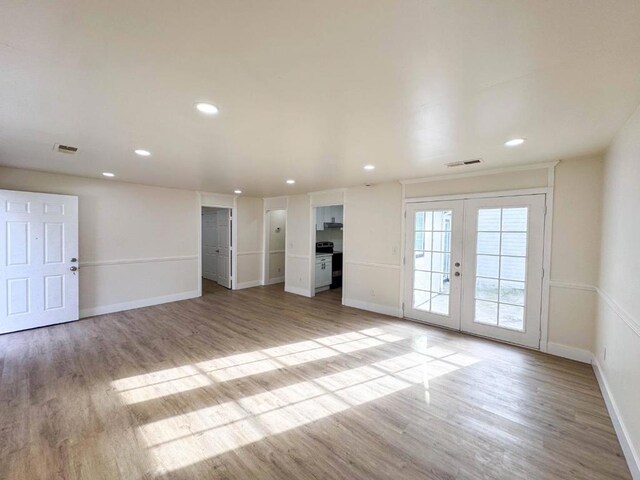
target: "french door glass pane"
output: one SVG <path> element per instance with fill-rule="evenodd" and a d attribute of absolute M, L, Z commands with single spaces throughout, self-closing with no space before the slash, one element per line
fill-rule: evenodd
<path fill-rule="evenodd" d="M 449 316 L 450 304 L 449 290 L 450 286 L 451 226 L 452 210 L 436 210 L 415 212 L 415 235 L 413 261 L 414 276 L 413 291 L 413 308 L 424 311 Z"/>
<path fill-rule="evenodd" d="M 526 281 L 526 264 L 528 231 L 528 207 L 516 208 L 490 208 L 478 210 L 477 229 L 475 300 L 474 322 L 518 330 L 524 330 Z"/>

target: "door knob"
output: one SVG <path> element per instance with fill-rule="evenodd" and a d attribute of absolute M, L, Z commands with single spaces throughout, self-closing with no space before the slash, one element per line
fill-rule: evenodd
<path fill-rule="evenodd" d="M 456 262 L 454 265 L 456 266 L 454 267 L 460 267 L 460 262 Z"/>
<path fill-rule="evenodd" d="M 77 258 L 74 257 L 73 259 L 72 257 L 70 261 L 73 262 L 77 262 Z"/>
<path fill-rule="evenodd" d="M 78 270 L 79 269 L 75 266 L 71 266 L 73 267 L 70 267 L 70 271 L 74 272 Z"/>
<path fill-rule="evenodd" d="M 460 272 L 456 272 L 453 274 L 457 277 L 459 277 L 460 276 Z"/>

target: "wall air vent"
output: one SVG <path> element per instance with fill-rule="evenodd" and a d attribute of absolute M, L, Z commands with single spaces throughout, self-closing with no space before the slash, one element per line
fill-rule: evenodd
<path fill-rule="evenodd" d="M 482 163 L 482 159 L 472 159 L 470 160 L 469 160 L 453 162 L 446 164 L 447 167 L 456 167 L 472 165 Z"/>
<path fill-rule="evenodd" d="M 54 150 L 62 153 L 73 154 L 77 152 L 78 151 L 78 147 L 71 146 L 59 144 L 55 144 L 54 146 Z"/>

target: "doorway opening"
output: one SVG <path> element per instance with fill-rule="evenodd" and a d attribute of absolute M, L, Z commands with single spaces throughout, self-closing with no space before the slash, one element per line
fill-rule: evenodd
<path fill-rule="evenodd" d="M 286 244 L 286 225 L 287 211 L 283 209 L 267 211 L 265 215 L 265 251 L 268 253 L 265 255 L 264 276 L 264 285 L 284 284 L 285 280 Z"/>
<path fill-rule="evenodd" d="M 203 294 L 209 294 L 226 289 L 232 288 L 232 226 L 232 208 L 201 207 L 201 234 L 202 288 Z"/>
<path fill-rule="evenodd" d="M 317 295 L 337 297 L 341 302 L 342 294 L 343 272 L 344 209 L 343 205 L 314 207 L 315 229 L 314 247 L 315 261 L 313 262 L 314 270 L 312 274 L 314 281 L 312 288 L 312 294 Z"/>

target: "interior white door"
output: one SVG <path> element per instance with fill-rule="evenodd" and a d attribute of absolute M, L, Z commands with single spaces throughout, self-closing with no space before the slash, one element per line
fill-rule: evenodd
<path fill-rule="evenodd" d="M 79 289 L 78 254 L 78 199 L 74 196 L 0 190 L 0 310 L 0 333 L 5 333 L 75 320 L 79 319 L 79 308 L 78 293 Z"/>
<path fill-rule="evenodd" d="M 230 219 L 231 209 L 222 209 L 217 212 L 218 252 L 218 266 L 217 271 L 219 284 L 227 288 L 231 288 L 231 217 Z"/>
<path fill-rule="evenodd" d="M 406 218 L 407 230 L 405 252 L 405 287 L 404 312 L 407 317 L 454 329 L 460 329 L 460 300 L 461 284 L 459 267 L 462 261 L 463 201 L 428 202 L 408 205 Z"/>
<path fill-rule="evenodd" d="M 525 195 L 508 197 L 465 200 L 465 222 L 463 280 L 462 330 L 468 332 L 539 349 L 540 336 L 544 241 L 545 195 Z"/>
<path fill-rule="evenodd" d="M 217 214 L 216 211 L 209 211 L 205 210 L 202 215 L 202 262 L 203 260 L 202 276 L 207 279 L 218 282 L 218 277 L 217 273 L 218 267 L 218 252 Z"/>

